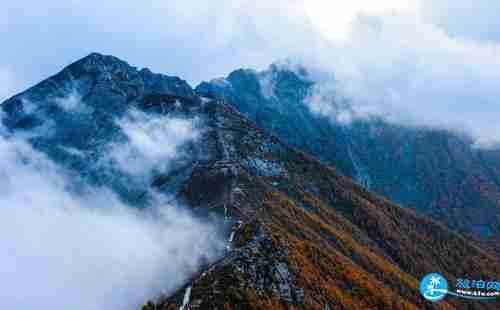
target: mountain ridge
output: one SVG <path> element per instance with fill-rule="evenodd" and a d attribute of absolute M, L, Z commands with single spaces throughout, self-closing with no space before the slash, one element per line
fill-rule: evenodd
<path fill-rule="evenodd" d="M 272 66 L 267 70 L 259 72 L 248 70 L 235 70 L 224 79 L 225 83 L 213 82 L 204 82 L 196 87 L 196 91 L 226 100 L 261 127 L 293 146 L 312 154 L 328 164 L 334 164 L 342 174 L 351 177 L 364 186 L 403 205 L 414 209 L 447 224 L 451 228 L 484 240 L 494 245 L 500 232 L 500 188 L 498 183 L 500 162 L 499 151 L 477 149 L 469 139 L 449 131 L 429 128 L 413 128 L 389 124 L 380 119 L 355 120 L 349 125 L 338 123 L 326 117 L 315 115 L 309 108 L 306 102 L 314 91 L 315 83 L 302 71 L 287 67 Z M 340 104 L 331 99 L 332 105 Z"/>
<path fill-rule="evenodd" d="M 29 131 L 40 131 L 40 123 L 23 120 L 30 116 L 54 122 L 56 135 L 50 136 L 43 132 L 28 141 L 55 161 L 79 175 L 99 184 L 108 185 L 133 205 L 143 206 L 136 197 L 151 191 L 172 193 L 198 216 L 223 218 L 222 227 L 226 230 L 227 250 L 225 258 L 218 262 L 210 262 L 182 288 L 173 294 L 157 298 L 153 296 L 143 309 L 191 307 L 227 309 L 418 309 L 497 309 L 498 303 L 471 303 L 448 299 L 438 304 L 430 304 L 420 296 L 418 281 L 428 272 L 441 271 L 451 282 L 459 277 L 490 278 L 500 277 L 500 261 L 489 252 L 439 223 L 400 206 L 370 191 L 338 173 L 338 169 L 288 145 L 274 134 L 259 127 L 228 101 L 194 90 L 179 78 L 163 78 L 148 71 L 139 71 L 115 57 L 91 54 L 56 75 L 0 105 L 6 115 L 2 120 L 12 134 Z M 140 182 L 131 182 L 134 178 L 117 179 L 98 173 L 101 167 L 93 167 L 94 160 L 106 152 L 108 141 L 120 141 L 124 139 L 115 118 L 129 113 L 133 109 L 154 118 L 177 117 L 184 119 L 203 119 L 199 138 L 185 146 L 186 156 L 173 160 L 173 169 L 155 169 Z M 67 112 L 54 99 L 71 93 L 75 86 L 82 106 L 95 108 L 88 118 L 85 111 Z M 58 149 L 60 145 L 90 152 L 81 159 L 69 156 Z M 27 101 L 37 106 L 25 111 Z M 78 130 L 67 133 L 70 124 Z M 118 175 L 115 170 L 108 170 L 114 176 Z M 157 148 L 167 147 L 158 143 Z M 94 123 L 96 117 L 102 121 Z"/>

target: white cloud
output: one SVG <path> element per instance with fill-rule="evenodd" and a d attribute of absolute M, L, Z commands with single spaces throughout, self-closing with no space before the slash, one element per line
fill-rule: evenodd
<path fill-rule="evenodd" d="M 11 309 L 136 309 L 148 299 L 173 290 L 184 281 L 204 262 L 214 260 L 224 247 L 213 224 L 201 222 L 175 205 L 162 206 L 150 211 L 139 211 L 124 205 L 107 189 L 87 189 L 84 194 L 76 195 L 67 190 L 68 179 L 66 173 L 18 137 L 6 137 L 5 130 L 0 130 L 0 234 L 5 237 L 0 238 L 0 308 Z"/>
<path fill-rule="evenodd" d="M 336 40 L 342 40 L 347 38 L 351 23 L 356 19 L 359 14 L 380 15 L 396 10 L 409 12 L 417 10 L 417 0 L 394 0 L 372 1 L 359 0 L 341 1 L 308 0 L 303 2 L 300 7 L 311 19 L 312 22 L 325 37 Z"/>
<path fill-rule="evenodd" d="M 184 119 L 166 116 L 153 116 L 136 110 L 131 112 L 123 118 L 118 121 L 118 124 L 128 140 L 112 144 L 110 154 L 110 159 L 114 160 L 122 171 L 132 175 L 144 175 L 150 172 L 154 169 L 165 170 L 173 158 L 182 156 L 180 148 L 187 143 L 195 141 L 199 135 L 199 130 L 196 119 Z"/>
<path fill-rule="evenodd" d="M 479 145 L 489 145 L 500 141 L 500 126 L 496 120 L 500 108 L 500 45 L 450 37 L 445 31 L 413 14 L 392 14 L 383 16 L 360 16 L 354 24 L 349 39 L 343 42 L 332 44 L 329 49 L 318 53 L 318 57 L 308 62 L 321 70 L 335 73 L 335 79 L 320 83 L 309 103 L 313 111 L 329 115 L 335 118 L 340 117 L 345 122 L 355 118 L 382 117 L 391 122 L 406 125 L 427 126 L 454 130 L 467 133 L 473 136 Z M 349 102 L 349 105 L 337 106 L 332 104 L 332 96 L 338 102 Z"/>
<path fill-rule="evenodd" d="M 92 109 L 87 105 L 86 105 L 81 101 L 81 97 L 79 93 L 75 90 L 71 90 L 66 96 L 55 99 L 55 102 L 60 108 L 69 113 L 83 113 L 88 114 L 92 113 Z"/>

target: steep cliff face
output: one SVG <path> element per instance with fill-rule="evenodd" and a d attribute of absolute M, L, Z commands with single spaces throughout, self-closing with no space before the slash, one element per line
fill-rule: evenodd
<path fill-rule="evenodd" d="M 197 88 L 198 92 L 226 100 L 262 128 L 289 144 L 315 156 L 324 162 L 335 166 L 339 172 L 354 179 L 368 189 L 385 196 L 397 202 L 443 222 L 453 229 L 487 239 L 493 238 L 500 234 L 500 185 L 498 181 L 499 151 L 476 149 L 468 139 L 449 132 L 420 128 L 409 128 L 388 124 L 380 120 L 353 121 L 349 126 L 312 114 L 305 103 L 314 85 L 305 72 L 295 73 L 277 66 L 271 66 L 268 71 L 236 70 L 226 78 L 202 83 Z"/>
<path fill-rule="evenodd" d="M 433 305 L 424 301 L 418 290 L 420 277 L 430 272 L 439 271 L 452 281 L 459 277 L 495 279 L 500 277 L 500 261 L 488 252 L 437 222 L 403 208 L 355 183 L 331 166 L 289 146 L 279 138 L 261 129 L 233 106 L 210 91 L 194 91 L 183 80 L 136 69 L 115 57 L 92 54 L 45 81 L 3 103 L 3 122 L 9 132 L 25 135 L 31 144 L 74 174 L 76 191 L 80 182 L 106 185 L 135 206 L 152 206 L 154 193 L 168 193 L 181 200 L 200 218 L 219 218 L 227 239 L 226 255 L 221 261 L 206 264 L 188 283 L 172 296 L 153 296 L 143 309 L 197 308 L 204 309 L 416 309 L 421 308 L 498 309 L 498 303 L 467 303 L 452 299 Z M 188 122 L 197 133 L 195 138 L 181 140 L 176 157 L 168 156 L 171 145 L 158 138 L 147 144 L 162 156 L 141 158 L 140 148 L 125 157 L 125 168 L 119 157 L 109 157 L 115 146 L 133 146 L 136 140 L 122 120 L 130 120 L 143 131 L 170 130 L 164 125 L 176 119 L 175 129 Z M 295 108 L 283 105 L 280 112 L 296 116 L 293 109 L 303 109 L 304 128 L 314 133 L 317 126 L 334 127 L 328 123 L 317 125 L 306 117 L 304 106 L 297 104 Z M 270 95 L 290 98 L 296 95 L 298 80 L 287 81 L 283 95 L 275 89 Z M 156 165 L 146 165 L 147 169 L 130 170 L 138 162 L 154 161 Z M 228 87 L 225 80 L 204 87 Z M 354 171 L 366 163 L 359 157 Z M 276 116 L 276 121 L 285 122 L 289 119 Z M 307 144 L 310 140 L 305 135 L 300 143 Z M 488 158 L 494 168 L 495 158 Z M 313 135 L 311 141 L 320 144 Z M 174 131 L 175 136 L 185 131 Z"/>

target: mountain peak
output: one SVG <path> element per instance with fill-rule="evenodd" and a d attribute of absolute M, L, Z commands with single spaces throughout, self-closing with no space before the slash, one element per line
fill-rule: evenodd
<path fill-rule="evenodd" d="M 48 98 L 66 97 L 71 94 L 78 94 L 78 98 L 95 98 L 89 101 L 101 102 L 100 106 L 117 106 L 109 102 L 130 103 L 150 94 L 165 95 L 182 98 L 194 102 L 198 102 L 193 89 L 186 81 L 178 77 L 155 73 L 146 68 L 140 69 L 117 57 L 93 52 L 67 66 L 63 70 L 24 92 L 13 97 L 5 102 L 14 104 L 19 100 L 27 100 L 34 103 L 41 102 L 46 102 Z"/>
<path fill-rule="evenodd" d="M 86 56 L 76 61 L 75 63 L 79 63 L 94 64 L 99 63 L 106 64 L 110 64 L 117 63 L 129 65 L 127 62 L 115 56 L 111 55 L 102 54 L 97 52 L 92 52 Z"/>
<path fill-rule="evenodd" d="M 269 104 L 282 103 L 286 105 L 290 103 L 299 101 L 307 95 L 310 88 L 314 83 L 310 76 L 309 72 L 302 66 L 285 61 L 272 63 L 266 70 L 258 71 L 251 69 L 241 68 L 232 72 L 225 78 L 214 79 L 208 82 L 203 82 L 196 87 L 196 92 L 208 97 L 222 98 L 233 103 L 240 102 L 246 102 L 249 109 L 242 108 L 250 116 L 254 114 L 255 106 Z"/>
<path fill-rule="evenodd" d="M 117 57 L 109 55 L 105 55 L 98 53 L 94 52 L 80 59 L 68 66 L 65 70 L 69 71 L 74 76 L 78 78 L 83 75 L 88 74 L 96 75 L 102 73 L 106 73 L 110 74 L 118 72 L 129 73 L 137 71 L 135 67 L 130 66 L 126 61 L 122 60 Z"/>
<path fill-rule="evenodd" d="M 83 60 L 92 60 L 90 59 L 97 60 L 116 60 L 123 61 L 119 59 L 119 58 L 112 55 L 108 55 L 102 54 L 98 52 L 91 52 L 91 53 L 80 59 Z"/>

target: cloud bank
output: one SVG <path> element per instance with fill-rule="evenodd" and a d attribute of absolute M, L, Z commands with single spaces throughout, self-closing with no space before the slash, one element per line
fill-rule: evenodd
<path fill-rule="evenodd" d="M 202 264 L 215 260 L 222 252 L 224 246 L 213 223 L 203 222 L 175 205 L 165 205 L 145 211 L 131 208 L 120 202 L 113 193 L 104 188 L 88 188 L 78 195 L 68 190 L 69 174 L 34 149 L 21 138 L 8 135 L 3 129 L 0 133 L 0 207 L 0 249 L 0 308 L 11 309 L 137 309 L 147 300 L 163 293 L 170 293 L 186 280 Z"/>
<path fill-rule="evenodd" d="M 337 121 L 347 123 L 354 119 L 380 117 L 390 122 L 405 125 L 447 129 L 469 134 L 482 146 L 490 146 L 500 141 L 500 126 L 496 119 L 500 111 L 500 45 L 459 38 L 450 37 L 445 31 L 415 15 L 393 14 L 384 16 L 360 16 L 353 25 L 349 40 L 331 46 L 330 58 L 317 58 L 314 65 L 318 68 L 334 74 L 334 78 L 320 81 L 309 103 L 313 111 L 330 116 Z"/>

